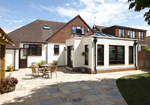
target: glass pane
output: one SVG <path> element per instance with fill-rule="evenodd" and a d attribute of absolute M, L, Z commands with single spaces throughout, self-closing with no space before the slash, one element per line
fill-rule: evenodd
<path fill-rule="evenodd" d="M 72 33 L 76 33 L 76 26 L 72 26 Z"/>
<path fill-rule="evenodd" d="M 37 45 L 37 55 L 41 55 L 42 46 L 41 45 Z"/>
<path fill-rule="evenodd" d="M 133 47 L 131 45 L 129 48 L 129 63 L 133 63 Z"/>
<path fill-rule="evenodd" d="M 30 55 L 36 55 L 36 45 L 30 45 Z"/>
<path fill-rule="evenodd" d="M 55 48 L 54 50 L 54 54 L 59 54 L 59 48 Z"/>
<path fill-rule="evenodd" d="M 20 59 L 26 59 L 26 49 L 21 49 L 20 54 Z"/>
<path fill-rule="evenodd" d="M 89 52 L 88 45 L 85 45 L 85 64 L 88 65 L 88 60 Z"/>
<path fill-rule="evenodd" d="M 135 38 L 135 31 L 133 31 L 133 38 Z"/>
<path fill-rule="evenodd" d="M 29 48 L 29 45 L 24 45 L 24 48 Z"/>
<path fill-rule="evenodd" d="M 116 53 L 115 46 L 110 46 L 109 49 L 109 63 L 111 64 L 115 64 L 116 62 Z"/>
<path fill-rule="evenodd" d="M 123 63 L 124 59 L 124 55 L 123 51 L 124 47 L 119 47 L 121 46 L 117 47 L 118 55 L 117 53 L 118 59 L 118 63 Z"/>
<path fill-rule="evenodd" d="M 121 29 L 119 29 L 119 37 L 121 37 Z"/>
<path fill-rule="evenodd" d="M 97 64 L 99 65 L 103 65 L 104 64 L 103 61 L 103 55 L 104 57 L 103 52 L 103 46 L 102 45 L 98 45 L 97 48 Z"/>
<path fill-rule="evenodd" d="M 84 30 L 85 31 L 84 27 L 83 26 L 82 29 L 82 34 L 85 34 Z"/>
<path fill-rule="evenodd" d="M 54 48 L 59 48 L 59 45 L 54 45 Z"/>

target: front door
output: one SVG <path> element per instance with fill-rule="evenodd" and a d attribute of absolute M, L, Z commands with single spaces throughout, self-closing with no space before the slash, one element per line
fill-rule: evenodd
<path fill-rule="evenodd" d="M 67 65 L 68 67 L 72 67 L 71 56 L 71 46 L 68 46 L 67 49 Z"/>
<path fill-rule="evenodd" d="M 27 49 L 23 48 L 22 47 L 19 51 L 19 68 L 26 68 L 27 66 Z"/>

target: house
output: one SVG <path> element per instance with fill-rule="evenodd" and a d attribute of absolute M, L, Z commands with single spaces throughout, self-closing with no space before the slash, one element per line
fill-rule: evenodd
<path fill-rule="evenodd" d="M 7 46 L 7 50 L 6 52 L 7 54 L 6 59 L 10 59 L 6 61 L 6 67 L 11 64 L 14 65 L 15 69 L 30 67 L 33 62 L 39 62 L 42 60 L 46 61 L 47 63 L 51 63 L 54 61 L 52 60 L 57 60 L 59 66 L 65 66 L 65 53 L 64 49 L 65 45 L 65 40 L 69 38 L 77 36 L 80 37 L 86 36 L 93 33 L 92 29 L 88 26 L 82 18 L 78 15 L 67 23 L 62 22 L 58 22 L 41 20 L 37 20 L 22 27 L 9 33 L 8 35 L 16 42 L 15 46 Z M 74 29 L 74 31 L 72 34 L 72 30 Z"/>
<path fill-rule="evenodd" d="M 0 28 L 0 88 L 2 84 L 1 83 L 1 79 L 4 78 L 5 78 L 5 66 L 6 58 L 5 60 L 6 52 L 6 45 L 10 45 L 13 46 L 14 44 L 13 40 L 3 31 L 4 30 Z"/>
<path fill-rule="evenodd" d="M 71 68 L 71 70 L 79 70 L 84 67 L 89 73 L 97 73 L 117 71 L 130 70 L 137 69 L 137 39 L 126 38 L 122 38 L 116 37 L 112 35 L 100 32 L 93 33 L 92 29 L 88 25 L 82 18 L 78 15 L 67 23 L 50 21 L 41 20 L 37 20 L 10 33 L 9 32 L 9 36 L 17 43 L 14 47 L 7 46 L 7 59 L 11 58 L 14 60 L 8 60 L 7 65 L 11 64 L 15 65 L 15 69 L 17 69 L 31 66 L 32 62 L 38 62 L 44 59 L 48 63 L 52 63 L 54 59 L 58 61 L 58 66 L 65 66 Z M 86 53 L 82 56 L 82 52 Z"/>
<path fill-rule="evenodd" d="M 147 46 L 146 41 L 146 32 L 147 30 L 140 29 L 128 27 L 116 25 L 109 27 L 103 28 L 103 26 L 101 26 L 95 25 L 95 28 L 93 27 L 95 30 L 96 31 L 97 31 L 101 30 L 103 33 L 110 34 L 117 37 L 123 38 L 127 38 L 138 39 L 138 51 L 141 51 L 142 48 L 146 46 Z"/>

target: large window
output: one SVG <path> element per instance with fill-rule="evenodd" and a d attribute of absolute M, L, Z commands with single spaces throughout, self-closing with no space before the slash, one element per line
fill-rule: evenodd
<path fill-rule="evenodd" d="M 132 64 L 133 64 L 133 46 L 129 46 L 129 63 Z"/>
<path fill-rule="evenodd" d="M 97 48 L 97 65 L 104 65 L 104 46 L 102 45 L 98 45 Z"/>
<path fill-rule="evenodd" d="M 89 50 L 88 45 L 85 45 L 85 65 L 88 65 L 88 61 L 89 57 L 88 58 L 89 54 Z"/>
<path fill-rule="evenodd" d="M 25 55 L 36 55 L 41 56 L 42 52 L 42 45 L 38 45 L 28 44 L 24 44 L 23 47 L 24 48 L 28 49 L 27 50 L 27 54 L 25 51 L 24 54 Z"/>
<path fill-rule="evenodd" d="M 128 30 L 128 38 L 135 38 L 135 31 Z"/>
<path fill-rule="evenodd" d="M 109 64 L 124 64 L 124 46 L 109 46 Z"/>
<path fill-rule="evenodd" d="M 55 55 L 59 55 L 59 45 L 54 45 L 54 53 Z"/>
<path fill-rule="evenodd" d="M 139 40 L 144 40 L 143 32 L 139 32 Z"/>
<path fill-rule="evenodd" d="M 123 29 L 119 29 L 119 37 L 124 37 L 124 30 Z"/>
<path fill-rule="evenodd" d="M 72 34 L 83 35 L 85 34 L 85 28 L 83 27 L 76 26 L 72 26 Z"/>

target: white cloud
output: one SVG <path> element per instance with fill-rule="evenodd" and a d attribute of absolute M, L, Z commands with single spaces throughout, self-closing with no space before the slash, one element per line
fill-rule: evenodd
<path fill-rule="evenodd" d="M 70 6 L 69 2 L 68 4 L 67 2 L 66 6 Z"/>
<path fill-rule="evenodd" d="M 22 20 L 12 20 L 12 22 L 17 23 L 22 23 L 24 21 Z"/>
<path fill-rule="evenodd" d="M 1 15 L 0 17 L 1 19 Z"/>
<path fill-rule="evenodd" d="M 107 0 L 79 0 L 79 2 L 74 2 L 72 3 L 73 5 L 78 7 L 79 8 L 67 7 L 60 7 L 62 6 L 54 7 L 49 7 L 41 6 L 39 7 L 50 12 L 56 13 L 63 17 L 67 17 L 72 18 L 79 14 L 80 14 L 87 23 L 92 26 L 94 23 L 94 18 L 96 15 L 96 23 L 97 25 L 108 24 L 119 24 L 123 22 L 128 21 L 126 19 L 130 12 L 128 12 L 128 4 L 123 2 L 119 2 L 115 0 L 111 0 L 111 2 L 110 2 Z M 122 1 L 124 0 L 120 0 Z"/>
<path fill-rule="evenodd" d="M 3 12 L 9 12 L 10 10 L 6 8 L 0 7 L 0 11 Z"/>

